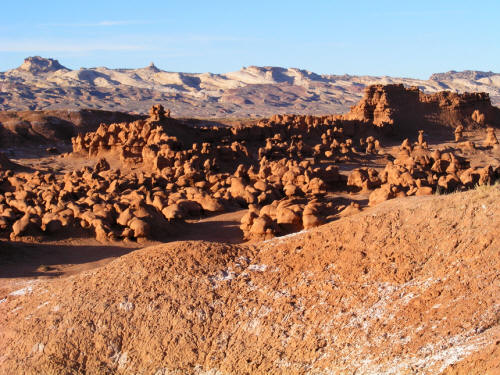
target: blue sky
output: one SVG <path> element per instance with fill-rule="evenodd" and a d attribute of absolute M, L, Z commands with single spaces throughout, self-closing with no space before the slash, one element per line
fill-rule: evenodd
<path fill-rule="evenodd" d="M 25 57 L 35 55 L 55 58 L 69 68 L 104 66 L 137 68 L 153 62 L 160 68 L 171 71 L 218 73 L 237 70 L 248 65 L 295 67 L 306 69 L 319 73 L 385 75 L 426 78 L 433 72 L 470 69 L 500 71 L 500 1 L 404 1 L 294 1 L 215 1 L 130 1 L 100 0 L 74 1 L 4 0 L 0 17 L 0 71 L 17 67 Z"/>

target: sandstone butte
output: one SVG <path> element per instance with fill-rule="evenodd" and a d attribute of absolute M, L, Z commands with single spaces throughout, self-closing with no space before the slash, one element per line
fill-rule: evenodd
<path fill-rule="evenodd" d="M 276 115 L 234 127 L 198 120 L 172 118 L 170 111 L 156 104 L 146 116 L 97 111 L 1 114 L 5 154 L 0 154 L 0 238 L 7 249 L 31 243 L 56 243 L 86 238 L 116 245 L 171 241 L 193 221 L 242 210 L 238 239 L 242 244 L 190 241 L 150 246 L 121 257 L 100 268 L 67 277 L 30 281 L 21 289 L 0 294 L 0 373 L 137 374 L 252 374 L 257 373 L 311 374 L 422 374 L 495 373 L 499 371 L 499 210 L 500 146 L 495 132 L 500 128 L 500 111 L 485 93 L 460 94 L 445 92 L 429 94 L 401 85 L 376 85 L 366 88 L 363 99 L 345 115 Z M 24 147 L 34 148 L 48 145 L 41 164 L 15 155 Z"/>
<path fill-rule="evenodd" d="M 200 242 L 180 242 L 146 248 L 122 257 L 102 268 L 65 279 L 34 283 L 10 295 L 0 306 L 0 369 L 2 373 L 169 374 L 259 374 L 272 373 L 295 374 L 339 374 L 348 373 L 371 374 L 493 374 L 499 372 L 499 262 L 500 188 L 486 187 L 471 191 L 441 196 L 417 197 L 389 201 L 372 209 L 296 235 L 248 245 L 234 245 Z"/>

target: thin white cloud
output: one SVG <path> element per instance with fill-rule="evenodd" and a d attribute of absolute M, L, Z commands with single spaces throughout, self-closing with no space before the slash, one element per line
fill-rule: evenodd
<path fill-rule="evenodd" d="M 372 13 L 372 16 L 389 16 L 412 17 L 422 17 L 443 16 L 460 15 L 467 14 L 463 10 L 453 9 L 449 9 L 445 10 L 418 10 L 396 11 L 398 10 L 392 11 L 379 11 Z"/>
<path fill-rule="evenodd" d="M 240 37 L 236 36 L 216 35 L 206 35 L 191 34 L 187 35 L 183 35 L 176 38 L 187 41 L 202 42 L 230 42 L 251 41 L 259 41 L 262 39 L 251 37 Z M 170 38 L 175 40 L 175 36 Z"/>
<path fill-rule="evenodd" d="M 103 21 L 91 22 L 78 22 L 56 23 L 41 23 L 36 26 L 43 27 L 110 27 L 115 26 L 138 25 L 154 24 L 158 21 L 144 20 L 101 20 Z"/>
<path fill-rule="evenodd" d="M 0 38 L 0 52 L 22 52 L 32 54 L 32 53 L 61 52 L 73 52 L 80 53 L 96 51 L 155 51 L 158 53 L 163 50 L 173 51 L 177 54 L 180 49 L 181 54 L 192 53 L 192 49 L 201 44 L 213 43 L 214 44 L 249 41 L 259 41 L 255 38 L 248 38 L 232 36 L 218 35 L 209 35 L 186 34 L 182 35 L 169 35 L 163 36 L 155 35 L 144 42 L 143 38 L 134 35 L 122 36 L 97 40 L 92 40 L 88 38 L 77 40 L 72 40 L 65 38 L 55 38 L 40 40 L 41 39 L 23 38 L 16 39 L 12 38 Z M 108 23 L 114 23 L 120 21 L 101 21 Z"/>
<path fill-rule="evenodd" d="M 146 50 L 145 46 L 130 44 L 122 44 L 110 42 L 98 43 L 91 43 L 87 42 L 83 43 L 75 42 L 72 43 L 68 42 L 48 42 L 26 41 L 18 41 L 14 42 L 10 41 L 0 41 L 0 52 L 30 52 L 28 53 L 37 52 L 79 52 L 102 51 L 135 51 Z"/>

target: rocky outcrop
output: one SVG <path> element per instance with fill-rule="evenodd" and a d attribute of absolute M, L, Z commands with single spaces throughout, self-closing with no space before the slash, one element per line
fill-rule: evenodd
<path fill-rule="evenodd" d="M 23 63 L 16 69 L 20 71 L 28 72 L 35 75 L 42 73 L 48 73 L 55 72 L 61 70 L 69 71 L 69 69 L 61 65 L 57 60 L 48 58 L 43 58 L 39 56 L 32 56 L 34 57 L 29 57 L 25 59 Z"/>
<path fill-rule="evenodd" d="M 54 174 L 18 174 L 13 179 L 11 171 L 4 171 L 5 232 L 12 238 L 70 232 L 80 228 L 94 234 L 99 241 L 138 240 L 167 235 L 170 224 L 210 213 L 224 211 L 233 207 L 265 206 L 283 199 L 322 199 L 327 192 L 345 185 L 345 179 L 340 175 L 336 166 L 315 164 L 308 160 L 298 161 L 314 155 L 319 162 L 327 158 L 334 160 L 333 155 L 325 155 L 321 148 L 329 146 L 339 160 L 347 160 L 353 152 L 364 153 L 362 146 L 357 151 L 352 140 L 347 138 L 340 124 L 336 128 L 331 117 L 275 116 L 269 120 L 263 120 L 251 128 L 229 128 L 198 126 L 190 126 L 179 120 L 171 118 L 161 105 L 153 106 L 147 119 L 121 123 L 103 124 L 95 131 L 73 137 L 73 156 L 95 158 L 97 162 L 93 168 L 80 168 L 62 176 Z M 264 218 L 256 224 L 249 222 L 253 232 L 265 237 L 297 230 L 328 221 L 320 216 L 317 209 L 310 209 L 306 214 L 305 224 L 298 212 L 296 222 L 286 221 L 285 216 L 277 221 L 284 231 L 274 230 L 275 225 Z M 27 222 L 27 214 L 34 230 L 8 231 L 9 224 Z M 131 167 L 140 169 L 136 172 L 130 172 Z M 311 147 L 316 141 L 320 147 Z M 59 216 L 64 211 L 64 220 Z M 348 150 L 343 153 L 338 148 Z"/>
<path fill-rule="evenodd" d="M 484 143 L 485 147 L 498 147 L 499 143 L 495 133 L 495 129 L 491 127 L 486 128 L 487 132 L 486 139 Z"/>
<path fill-rule="evenodd" d="M 406 139 L 401 146 L 399 154 L 394 161 L 388 162 L 378 181 L 379 188 L 370 193 L 369 205 L 373 206 L 386 200 L 398 197 L 426 195 L 436 193 L 448 193 L 473 188 L 477 186 L 493 184 L 500 176 L 500 165 L 487 164 L 481 167 L 471 168 L 468 160 L 457 155 L 452 151 L 436 149 L 432 152 L 418 143 L 410 145 Z M 363 185 L 360 171 L 353 171 L 349 179 L 352 186 L 363 188 L 369 188 Z M 492 134 L 490 131 L 487 136 L 489 140 Z"/>
<path fill-rule="evenodd" d="M 426 94 L 420 91 L 418 87 L 406 87 L 401 84 L 373 85 L 366 88 L 364 92 L 364 96 L 359 103 L 351 108 L 350 112 L 342 116 L 342 120 L 353 121 L 373 125 L 387 132 L 395 134 L 405 134 L 412 133 L 421 128 L 427 131 L 439 131 L 445 128 L 463 126 L 467 128 L 476 128 L 487 124 L 491 126 L 500 127 L 500 109 L 492 105 L 488 93 L 466 93 L 460 94 L 444 91 L 433 94 Z"/>

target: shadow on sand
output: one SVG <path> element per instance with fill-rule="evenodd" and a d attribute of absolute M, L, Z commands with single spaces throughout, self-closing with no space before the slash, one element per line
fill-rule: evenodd
<path fill-rule="evenodd" d="M 80 246 L 76 245 L 60 245 L 41 243 L 5 242 L 3 240 L 0 244 L 0 278 L 30 277 L 45 276 L 54 277 L 62 274 L 56 266 L 63 265 L 81 265 L 89 263 L 96 262 L 109 258 L 115 258 L 127 254 L 141 246 L 131 247 L 127 247 L 104 245 L 84 245 Z"/>

